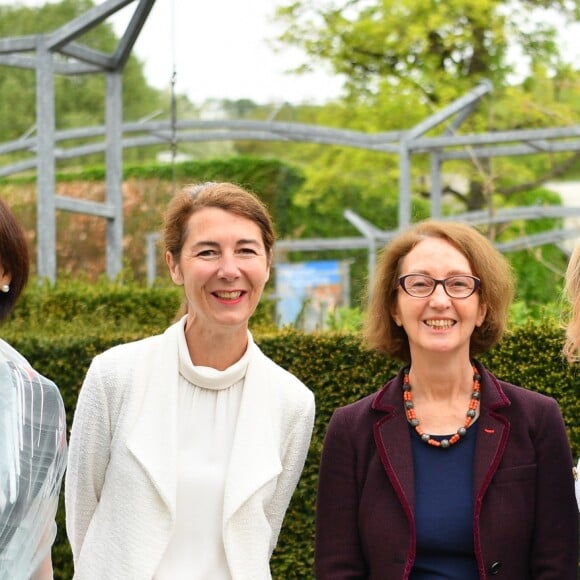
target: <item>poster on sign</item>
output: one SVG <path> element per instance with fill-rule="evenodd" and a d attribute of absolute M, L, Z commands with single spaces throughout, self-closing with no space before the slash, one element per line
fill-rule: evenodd
<path fill-rule="evenodd" d="M 276 309 L 278 326 L 293 325 L 307 331 L 317 330 L 326 328 L 328 315 L 333 312 L 339 307 L 348 307 L 350 300 L 349 277 L 349 261 L 326 260 L 295 263 L 281 263 L 276 265 Z"/>

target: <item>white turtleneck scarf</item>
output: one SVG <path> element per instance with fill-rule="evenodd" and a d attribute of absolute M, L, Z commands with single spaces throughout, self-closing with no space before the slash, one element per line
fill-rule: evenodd
<path fill-rule="evenodd" d="M 207 367 L 193 365 L 189 354 L 184 332 L 181 332 L 178 343 L 180 376 L 178 390 L 178 429 L 180 445 L 178 456 L 178 474 L 176 519 L 171 539 L 155 576 L 155 580 L 232 580 L 224 549 L 222 527 L 225 483 L 242 394 L 243 385 L 254 342 L 250 334 L 247 350 L 239 361 L 222 371 Z"/>

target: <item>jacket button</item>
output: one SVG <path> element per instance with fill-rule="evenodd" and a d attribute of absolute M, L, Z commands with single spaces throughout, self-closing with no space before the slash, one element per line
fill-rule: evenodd
<path fill-rule="evenodd" d="M 500 561 L 496 561 L 491 564 L 489 571 L 491 575 L 495 575 L 499 574 L 502 564 Z"/>

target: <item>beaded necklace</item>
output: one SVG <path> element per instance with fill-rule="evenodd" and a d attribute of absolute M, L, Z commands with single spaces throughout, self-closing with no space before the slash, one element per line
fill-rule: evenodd
<path fill-rule="evenodd" d="M 473 389 L 465 421 L 455 434 L 448 438 L 445 438 L 440 441 L 434 439 L 422 429 L 415 413 L 412 391 L 409 379 L 409 367 L 404 368 L 403 385 L 403 397 L 405 410 L 408 422 L 413 426 L 423 442 L 433 446 L 445 449 L 458 442 L 461 438 L 465 436 L 468 428 L 477 414 L 480 398 L 480 376 L 476 367 L 472 362 L 473 376 Z"/>

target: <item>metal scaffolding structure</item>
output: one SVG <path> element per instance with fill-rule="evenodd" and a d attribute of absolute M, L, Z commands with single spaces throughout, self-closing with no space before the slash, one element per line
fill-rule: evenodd
<path fill-rule="evenodd" d="M 4 167 L 3 176 L 36 167 L 38 188 L 37 248 L 38 254 L 38 276 L 55 281 L 57 269 L 56 260 L 56 210 L 60 209 L 100 216 L 107 220 L 107 275 L 113 279 L 121 271 L 123 227 L 122 181 L 123 149 L 122 72 L 155 0 L 138 0 L 132 17 L 114 52 L 108 55 L 80 43 L 83 35 L 135 0 L 104 0 L 106 1 L 65 24 L 51 33 L 0 39 L 0 65 L 32 69 L 36 74 L 36 136 L 0 145 L 0 153 L 24 150 L 31 152 L 31 159 Z M 100 129 L 103 138 L 102 149 L 105 153 L 106 169 L 106 202 L 97 203 L 56 196 L 56 162 L 62 156 L 57 146 L 61 139 L 55 128 L 55 75 L 81 75 L 103 73 L 106 80 L 105 111 L 105 126 Z"/>
<path fill-rule="evenodd" d="M 442 217 L 442 164 L 449 160 L 489 159 L 493 157 L 580 151 L 580 125 L 545 129 L 511 131 L 456 136 L 456 131 L 484 97 L 492 92 L 492 84 L 485 81 L 441 110 L 408 130 L 369 133 L 288 122 L 228 120 L 213 121 L 172 119 L 164 121 L 123 122 L 122 99 L 122 75 L 126 62 L 156 0 L 106 0 L 50 34 L 0 39 L 0 65 L 33 69 L 36 73 L 37 134 L 0 144 L 0 156 L 20 152 L 29 155 L 26 159 L 0 166 L 0 177 L 36 169 L 38 185 L 38 275 L 56 281 L 56 210 L 62 210 L 99 216 L 107 220 L 107 275 L 114 279 L 122 269 L 123 209 L 122 197 L 123 151 L 129 148 L 184 142 L 245 140 L 307 142 L 361 148 L 398 156 L 400 173 L 398 229 L 402 229 L 411 223 L 411 165 L 413 155 L 428 154 L 431 160 L 431 204 L 433 217 Z M 55 124 L 54 80 L 56 75 L 104 74 L 106 79 L 105 125 L 56 131 Z M 103 203 L 76 199 L 56 194 L 56 165 L 59 160 L 81 157 L 95 153 L 104 153 L 106 168 L 106 199 Z M 337 240 L 298 240 L 278 243 L 280 249 L 364 248 L 369 249 L 369 262 L 379 244 L 392 238 L 393 232 L 382 232 L 349 210 L 344 216 L 363 234 L 363 238 L 348 238 Z M 88 31 L 132 3 L 136 4 L 134 13 L 114 52 L 106 54 L 83 45 L 79 40 Z M 579 233 L 559 231 L 539 238 L 517 241 L 524 246 L 554 242 Z M 548 217 L 548 211 L 558 212 L 563 208 L 521 208 L 530 217 Z M 454 216 L 455 220 L 490 223 L 491 215 L 481 213 L 477 215 Z M 565 216 L 580 215 L 580 208 L 567 208 Z M 508 221 L 508 213 L 499 211 L 493 219 Z M 81 138 L 94 141 L 87 145 L 73 144 Z M 442 135 L 427 136 L 440 127 Z"/>

